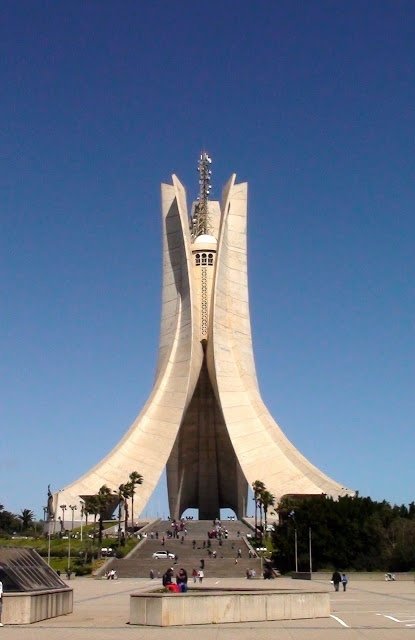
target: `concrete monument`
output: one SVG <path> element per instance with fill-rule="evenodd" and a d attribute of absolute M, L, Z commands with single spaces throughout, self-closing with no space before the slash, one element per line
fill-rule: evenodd
<path fill-rule="evenodd" d="M 176 519 L 188 508 L 198 508 L 200 520 L 218 517 L 220 508 L 232 508 L 239 518 L 246 514 L 247 488 L 256 480 L 261 480 L 276 498 L 289 494 L 325 494 L 336 497 L 350 492 L 314 466 L 292 445 L 269 413 L 260 395 L 254 361 L 250 321 L 247 270 L 247 183 L 237 184 L 233 174 L 224 188 L 221 203 L 209 200 L 211 160 L 204 152 L 199 159 L 199 196 L 188 215 L 185 190 L 176 176 L 172 175 L 172 184 L 161 184 L 163 232 L 163 286 L 161 328 L 157 369 L 153 389 L 143 409 L 117 446 L 99 463 L 78 480 L 54 495 L 54 514 L 62 502 L 74 504 L 81 498 L 96 493 L 103 483 L 114 489 L 127 480 L 130 472 L 137 469 L 145 479 L 135 497 L 136 514 L 144 508 L 166 466 L 170 515 Z"/>

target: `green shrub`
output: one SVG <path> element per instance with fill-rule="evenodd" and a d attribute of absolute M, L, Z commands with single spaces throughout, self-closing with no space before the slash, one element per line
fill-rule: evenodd
<path fill-rule="evenodd" d="M 92 565 L 88 564 L 86 565 L 78 565 L 74 567 L 74 571 L 76 576 L 81 576 L 90 575 L 92 572 Z"/>

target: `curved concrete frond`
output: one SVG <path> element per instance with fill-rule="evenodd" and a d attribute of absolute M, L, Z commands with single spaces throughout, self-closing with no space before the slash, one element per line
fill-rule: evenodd
<path fill-rule="evenodd" d="M 144 480 L 135 497 L 135 511 L 137 515 L 143 510 L 166 466 L 170 513 L 177 519 L 188 507 L 199 508 L 199 518 L 210 519 L 218 517 L 221 508 L 232 508 L 239 517 L 246 514 L 247 488 L 259 478 L 277 498 L 287 494 L 326 494 L 334 497 L 351 492 L 327 476 L 304 457 L 287 438 L 268 411 L 260 395 L 253 353 L 249 307 L 247 264 L 247 183 L 236 184 L 233 174 L 224 189 L 222 203 L 205 201 L 204 213 L 209 219 L 209 233 L 191 234 L 184 187 L 173 174 L 172 185 L 163 184 L 161 189 L 163 230 L 163 283 L 160 338 L 157 367 L 153 389 L 143 409 L 116 447 L 86 474 L 53 496 L 53 506 L 56 520 L 61 504 L 77 504 L 82 497 L 96 494 L 103 484 L 114 490 L 127 481 L 131 471 L 139 471 Z M 194 203 L 191 214 L 193 230 L 198 228 L 198 207 Z"/>

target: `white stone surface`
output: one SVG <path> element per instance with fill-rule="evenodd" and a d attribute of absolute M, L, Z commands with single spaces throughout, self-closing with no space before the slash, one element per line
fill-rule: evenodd
<path fill-rule="evenodd" d="M 211 202 L 212 232 L 218 237 L 202 236 L 193 244 L 190 235 L 185 190 L 175 175 L 170 186 L 163 183 L 161 191 L 163 226 L 163 286 L 159 353 L 154 387 L 143 409 L 119 443 L 106 457 L 82 477 L 54 495 L 55 516 L 60 515 L 59 504 L 79 504 L 81 496 L 95 494 L 104 483 L 113 489 L 126 482 L 131 471 L 136 470 L 145 478 L 135 497 L 135 516 L 143 510 L 167 464 L 170 509 L 173 516 L 178 518 L 186 507 L 204 504 L 205 514 L 217 513 L 220 507 L 232 507 L 240 516 L 244 515 L 247 486 L 260 479 L 277 499 L 286 494 L 327 494 L 334 497 L 350 492 L 314 466 L 293 446 L 268 412 L 259 392 L 253 353 L 250 322 L 247 265 L 247 183 L 237 184 L 233 174 L 224 189 L 222 203 Z M 211 252 L 214 262 L 203 269 L 195 263 L 198 251 Z M 200 435 L 198 443 L 191 435 L 196 428 Z M 220 488 L 218 477 L 227 479 Z M 207 457 L 206 449 L 216 452 Z M 235 469 L 233 477 L 227 469 Z"/>

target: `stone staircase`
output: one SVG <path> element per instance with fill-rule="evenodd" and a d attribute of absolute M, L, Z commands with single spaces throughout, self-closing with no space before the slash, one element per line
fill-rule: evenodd
<path fill-rule="evenodd" d="M 158 521 L 146 528 L 147 532 L 147 538 L 142 539 L 134 550 L 124 559 L 112 559 L 105 565 L 105 570 L 115 569 L 119 578 L 149 577 L 151 569 L 156 579 L 161 576 L 169 567 L 173 567 L 175 572 L 182 567 L 187 570 L 190 582 L 193 568 L 199 569 L 201 565 L 201 560 L 204 560 L 204 572 L 206 577 L 245 577 L 248 568 L 256 571 L 257 576 L 261 575 L 261 558 L 249 558 L 250 545 L 246 535 L 252 531 L 248 526 L 237 520 L 228 520 L 222 521 L 222 527 L 228 531 L 227 539 L 208 538 L 208 532 L 213 529 L 212 521 L 190 520 L 184 522 L 188 533 L 178 532 L 178 538 L 169 538 L 167 532 L 172 531 L 171 521 Z M 177 556 L 177 560 L 152 559 L 152 553 L 163 550 L 167 551 Z M 239 548 L 241 552 L 241 557 L 237 558 Z"/>

